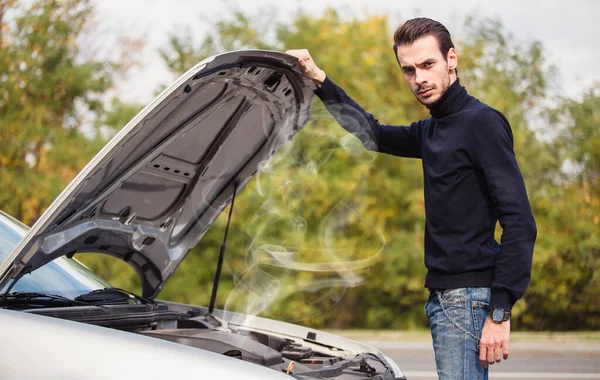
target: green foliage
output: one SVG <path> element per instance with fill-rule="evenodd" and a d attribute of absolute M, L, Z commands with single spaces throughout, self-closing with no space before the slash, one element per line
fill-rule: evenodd
<path fill-rule="evenodd" d="M 266 31 L 260 28 L 260 25 L 269 25 L 268 20 L 273 16 L 264 14 L 264 20 L 251 20 L 241 12 L 233 12 L 231 21 L 224 18 L 213 23 L 208 20 L 203 20 L 210 23 L 210 30 L 200 43 L 199 47 L 195 48 L 191 29 L 187 26 L 182 33 L 170 36 L 168 48 L 159 49 L 160 54 L 169 69 L 180 74 L 186 71 L 200 61 L 199 57 L 206 58 L 220 52 L 243 49 L 276 49 L 276 46 L 263 41 Z"/>
<path fill-rule="evenodd" d="M 94 10 L 89 0 L 38 0 L 30 3 L 2 2 L 0 6 L 0 118 L 0 180 L 4 188 L 0 195 L 0 209 L 31 225 L 68 183 L 106 142 L 108 137 L 124 125 L 142 107 L 123 103 L 115 98 L 105 110 L 101 97 L 111 89 L 116 78 L 126 73 L 132 62 L 131 58 L 140 40 L 126 39 L 127 46 L 120 46 L 117 50 L 122 50 L 118 60 L 91 58 L 82 53 L 81 46 L 94 40 L 93 30 Z M 139 287 L 139 281 L 133 270 L 126 265 L 106 256 L 83 255 L 82 261 L 116 285 L 125 288 Z"/>
<path fill-rule="evenodd" d="M 81 55 L 80 43 L 93 17 L 93 8 L 90 1 L 76 0 L 55 1 L 51 0 L 37 0 L 24 5 L 17 2 L 4 2 L 0 9 L 0 106 L 0 182 L 4 186 L 0 196 L 0 208 L 27 223 L 33 222 L 104 143 L 86 118 L 101 115 L 104 111 L 99 97 L 111 88 L 114 76 L 123 72 L 125 67 L 120 61 L 87 59 Z"/>
<path fill-rule="evenodd" d="M 600 305 L 596 291 L 600 286 L 600 233 L 600 158 L 600 140 L 598 130 L 600 119 L 600 87 L 595 85 L 583 94 L 582 100 L 563 99 L 561 107 L 553 111 L 551 120 L 562 128 L 554 144 L 554 150 L 568 169 L 560 178 L 559 186 L 553 186 L 539 202 L 546 222 L 545 237 L 537 250 L 535 263 L 537 277 L 533 277 L 531 288 L 527 298 L 527 310 L 523 316 L 529 326 L 536 329 L 597 329 L 600 325 Z"/>

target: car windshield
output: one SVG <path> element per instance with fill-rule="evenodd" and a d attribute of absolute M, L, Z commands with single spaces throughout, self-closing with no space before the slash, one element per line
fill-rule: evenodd
<path fill-rule="evenodd" d="M 110 287 L 111 286 L 76 260 L 64 257 L 60 257 L 55 260 L 34 271 L 30 274 L 26 274 L 16 283 L 11 292 L 33 292 L 59 295 L 71 298 L 87 293 L 93 290 Z M 26 234 L 29 228 L 15 219 L 0 211 L 0 262 L 7 260 L 11 253 Z M 4 293 L 8 285 L 0 291 Z"/>

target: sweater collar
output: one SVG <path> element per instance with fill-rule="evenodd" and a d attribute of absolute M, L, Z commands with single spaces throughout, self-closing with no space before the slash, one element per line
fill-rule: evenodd
<path fill-rule="evenodd" d="M 461 84 L 458 77 L 453 84 L 446 91 L 439 101 L 429 108 L 431 116 L 437 119 L 439 119 L 457 112 L 465 106 L 470 97 L 465 88 Z"/>

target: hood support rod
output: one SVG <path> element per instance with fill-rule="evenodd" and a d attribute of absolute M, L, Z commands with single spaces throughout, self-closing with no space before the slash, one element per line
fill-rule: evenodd
<path fill-rule="evenodd" d="M 226 249 L 226 245 L 230 223 L 234 206 L 234 202 L 236 195 L 238 183 L 234 181 L 234 187 L 231 204 L 224 236 L 224 240 L 222 245 L 220 248 L 219 258 L 215 275 L 208 313 L 212 314 L 215 305 L 216 297 L 222 269 L 222 266 Z"/>

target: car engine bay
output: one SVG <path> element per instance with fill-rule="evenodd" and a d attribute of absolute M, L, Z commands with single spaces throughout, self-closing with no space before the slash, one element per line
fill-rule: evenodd
<path fill-rule="evenodd" d="M 338 380 L 371 379 L 397 379 L 382 356 L 371 353 L 354 353 L 322 344 L 314 340 L 288 337 L 256 330 L 242 326 L 231 327 L 202 308 L 190 307 L 186 308 L 181 305 L 171 305 L 159 302 L 132 304 L 76 306 L 66 307 L 44 307 L 25 309 L 21 311 L 116 329 L 198 348 L 264 366 L 287 374 L 296 379 L 334 379 Z"/>

